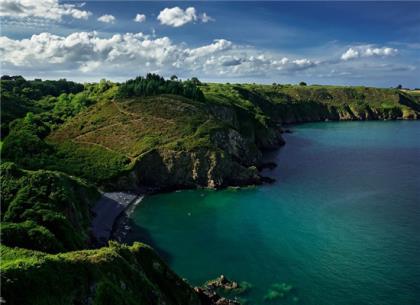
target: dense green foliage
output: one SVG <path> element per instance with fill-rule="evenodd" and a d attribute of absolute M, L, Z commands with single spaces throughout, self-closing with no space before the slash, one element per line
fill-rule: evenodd
<path fill-rule="evenodd" d="M 2 230 L 1 235 L 3 244 L 11 246 L 18 246 L 50 252 L 57 252 L 64 249 L 71 250 L 85 248 L 89 242 L 88 228 L 90 223 L 90 207 L 99 195 L 95 189 L 78 180 L 61 173 L 41 170 L 37 171 L 20 170 L 14 163 L 2 163 L 1 168 L 2 180 L 1 178 L 2 200 L 1 210 Z"/>
<path fill-rule="evenodd" d="M 65 249 L 62 244 L 51 231 L 33 221 L 26 221 L 17 223 L 2 222 L 0 235 L 1 235 L 2 244 L 22 248 L 31 249 L 48 252 L 55 253 L 66 250 Z"/>
<path fill-rule="evenodd" d="M 183 81 L 178 80 L 172 76 L 171 80 L 166 80 L 162 77 L 156 74 L 148 73 L 145 78 L 140 76 L 134 79 L 129 80 L 119 86 L 118 97 L 120 98 L 152 96 L 162 94 L 171 94 L 183 96 L 194 100 L 203 101 L 204 99 L 203 94 L 197 85 L 201 83 L 199 81 L 196 77 L 191 80 Z"/>
<path fill-rule="evenodd" d="M 48 80 L 44 81 L 37 79 L 30 81 L 26 80 L 21 76 L 2 76 L 0 82 L 2 104 L 1 121 L 2 137 L 8 133 L 8 124 L 17 118 L 23 117 L 28 112 L 42 112 L 43 110 L 36 102 L 45 97 L 50 97 L 48 100 L 52 105 L 54 99 L 62 95 L 65 96 L 73 96 L 84 90 L 84 85 L 62 79 L 55 81 Z"/>
<path fill-rule="evenodd" d="M 100 100 L 113 98 L 117 89 L 116 84 L 103 80 L 96 84 L 78 84 L 64 79 L 56 81 L 47 80 L 43 81 L 39 79 L 31 80 L 26 80 L 20 76 L 12 76 L 14 77 L 3 76 L 0 81 L 1 95 L 1 137 L 4 138 L 9 132 L 10 123 L 19 118 L 24 118 L 30 111 L 34 116 L 52 129 L 56 128 L 70 118 Z"/>
<path fill-rule="evenodd" d="M 41 305 L 49 304 L 60 305 L 87 304 L 128 304 L 158 304 L 177 305 L 200 304 L 197 296 L 191 287 L 172 272 L 150 247 L 137 243 L 130 247 L 111 243 L 109 247 L 93 250 L 88 250 L 51 255 L 39 252 L 1 246 L 1 283 L 1 293 L 4 300 L 9 304 L 14 305 L 26 304 Z"/>

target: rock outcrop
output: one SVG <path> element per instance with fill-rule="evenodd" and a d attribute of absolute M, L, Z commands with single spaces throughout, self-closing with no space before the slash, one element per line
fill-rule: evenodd
<path fill-rule="evenodd" d="M 260 183 L 260 179 L 256 167 L 252 166 L 247 167 L 233 160 L 232 157 L 221 150 L 213 150 L 200 149 L 192 151 L 154 150 L 147 153 L 139 159 L 135 167 L 134 171 L 136 175 L 136 179 L 140 185 L 162 190 L 181 188 L 191 188 L 197 186 L 215 188 L 231 185 L 244 185 L 256 183 Z"/>

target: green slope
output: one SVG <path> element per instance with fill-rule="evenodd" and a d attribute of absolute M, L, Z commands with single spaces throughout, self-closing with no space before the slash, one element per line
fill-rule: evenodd
<path fill-rule="evenodd" d="M 54 172 L 42 170 L 34 171 L 21 170 L 13 163 L 1 163 L 1 185 L 2 193 L 1 216 L 1 236 L 2 244 L 7 246 L 28 248 L 55 253 L 60 251 L 86 248 L 90 243 L 89 229 L 91 217 L 90 209 L 95 201 L 99 198 L 99 194 L 95 188 L 80 180 L 59 172 Z"/>
<path fill-rule="evenodd" d="M 143 244 L 135 243 L 130 247 L 111 242 L 109 247 L 98 249 L 64 253 L 52 255 L 41 252 L 1 246 L 1 295 L 6 304 L 17 305 L 27 304 L 40 305 L 107 304 L 146 304 L 150 305 L 157 304 L 178 305 L 201 304 L 197 293 L 185 282 L 174 273 L 167 266 L 155 253 L 151 248 Z"/>

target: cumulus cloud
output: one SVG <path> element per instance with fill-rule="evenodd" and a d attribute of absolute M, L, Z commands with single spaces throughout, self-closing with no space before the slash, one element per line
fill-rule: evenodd
<path fill-rule="evenodd" d="M 0 37 L 0 56 L 4 70 L 17 72 L 24 71 L 52 71 L 51 73 L 63 71 L 70 73 L 80 72 L 86 75 L 99 75 L 103 76 L 111 74 L 115 76 L 134 75 L 149 72 L 155 72 L 168 75 L 174 73 L 181 75 L 189 75 L 193 72 L 197 75 L 205 75 L 216 77 L 221 75 L 234 76 L 241 76 L 272 73 L 270 74 L 292 73 L 312 68 L 321 62 L 305 58 L 296 59 L 263 52 L 247 47 L 243 47 L 225 39 L 217 39 L 210 43 L 193 48 L 183 44 L 176 44 L 167 37 L 155 37 L 139 33 L 116 34 L 111 37 L 102 37 L 96 32 L 77 32 L 66 36 L 61 36 L 48 33 L 33 35 L 28 39 L 15 40 L 4 36 Z"/>
<path fill-rule="evenodd" d="M 114 23 L 116 19 L 113 15 L 106 14 L 101 16 L 100 16 L 97 20 L 104 23 Z"/>
<path fill-rule="evenodd" d="M 174 7 L 172 8 L 166 8 L 162 10 L 159 14 L 157 18 L 161 24 L 170 26 L 175 27 L 179 27 L 191 22 L 200 21 L 206 23 L 210 21 L 214 21 L 214 19 L 205 13 L 198 15 L 194 7 L 189 7 L 184 10 L 179 7 Z"/>
<path fill-rule="evenodd" d="M 134 19 L 135 22 L 141 23 L 145 21 L 146 21 L 146 15 L 142 14 L 136 14 L 135 18 Z"/>
<path fill-rule="evenodd" d="M 394 48 L 386 47 L 380 47 L 380 48 L 369 45 L 364 45 L 360 46 L 352 47 L 348 49 L 341 55 L 341 59 L 346 61 L 349 60 L 364 57 L 381 56 L 383 57 L 396 55 L 398 52 L 398 50 Z"/>
<path fill-rule="evenodd" d="M 61 4 L 56 0 L 40 0 L 36 1 L 30 0 L 0 0 L 0 16 L 16 19 L 25 18 L 39 18 L 57 21 L 61 21 L 64 16 L 68 16 L 77 19 L 87 19 L 92 13 L 88 11 L 81 9 L 84 5 L 84 3 L 78 4 Z"/>

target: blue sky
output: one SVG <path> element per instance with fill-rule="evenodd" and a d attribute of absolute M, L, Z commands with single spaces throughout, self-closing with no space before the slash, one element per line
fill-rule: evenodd
<path fill-rule="evenodd" d="M 59 78 L 63 77 L 80 81 L 96 81 L 103 78 L 119 81 L 149 72 L 155 72 L 167 76 L 175 74 L 182 78 L 196 76 L 203 80 L 225 82 L 295 83 L 300 81 L 322 84 L 364 85 L 386 87 L 402 84 L 409 87 L 420 87 L 420 2 L 245 2 L 189 2 L 92 1 L 80 2 L 49 0 L 0 0 L 1 31 L 0 50 L 3 74 L 21 74 L 26 77 Z"/>

